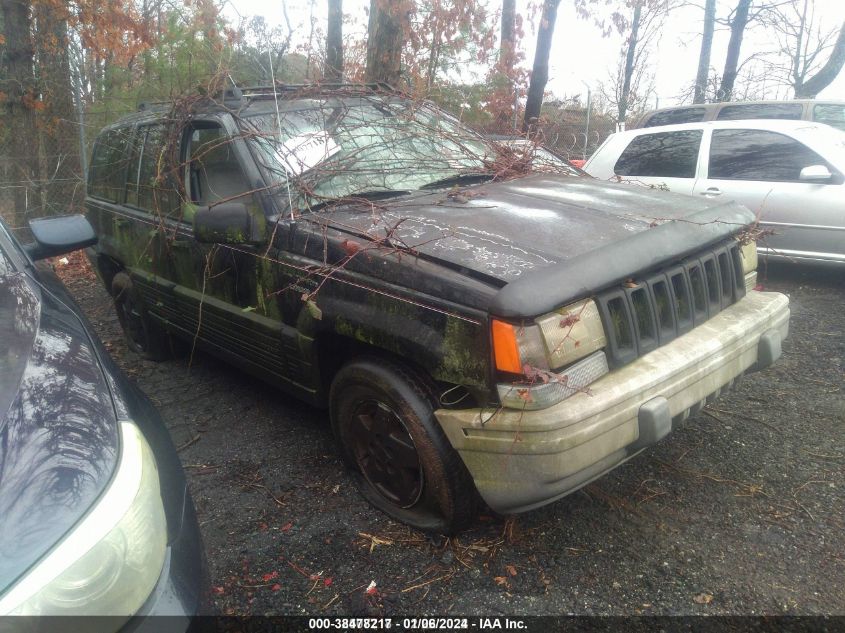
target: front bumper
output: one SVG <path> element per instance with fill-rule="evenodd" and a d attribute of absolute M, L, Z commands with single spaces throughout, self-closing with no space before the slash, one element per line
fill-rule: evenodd
<path fill-rule="evenodd" d="M 534 412 L 503 409 L 436 410 L 435 414 L 450 441 L 467 466 L 483 499 L 494 510 L 501 513 L 528 511 L 573 492 L 667 435 L 673 426 L 694 413 L 746 371 L 766 367 L 780 355 L 780 343 L 788 334 L 789 313 L 788 298 L 778 293 L 749 292 L 746 297 L 688 333 L 592 383 L 588 393 L 578 393 L 552 407 Z"/>

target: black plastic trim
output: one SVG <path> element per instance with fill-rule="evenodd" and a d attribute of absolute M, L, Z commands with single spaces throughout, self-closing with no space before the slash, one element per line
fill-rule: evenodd
<path fill-rule="evenodd" d="M 652 297 L 646 284 L 640 284 L 635 287 L 629 287 L 624 289 L 628 299 L 628 304 L 632 312 L 632 319 L 634 326 L 636 348 L 637 346 L 638 356 L 642 356 L 658 347 L 658 331 L 656 319 L 654 314 Z M 651 333 L 643 332 L 640 327 L 639 313 L 637 307 L 634 294 L 642 293 L 645 297 L 645 309 L 649 312 L 646 316 L 651 328 Z"/>
<path fill-rule="evenodd" d="M 596 301 L 603 324 L 608 346 L 608 363 L 611 368 L 619 367 L 635 360 L 638 356 L 635 331 L 627 296 L 623 290 L 618 290 L 608 292 L 596 298 Z M 614 334 L 613 319 L 610 308 L 610 303 L 616 300 L 620 301 L 623 308 L 624 325 L 627 329 L 631 339 L 631 346 L 620 347 L 619 342 Z"/>

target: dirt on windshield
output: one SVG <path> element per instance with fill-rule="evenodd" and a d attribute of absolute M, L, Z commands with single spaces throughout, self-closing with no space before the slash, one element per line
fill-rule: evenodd
<path fill-rule="evenodd" d="M 845 276 L 841 271 L 795 266 L 769 266 L 764 286 L 791 296 L 791 331 L 776 366 L 744 378 L 738 386 L 654 447 L 580 491 L 542 509 L 508 518 L 483 513 L 469 530 L 452 539 L 434 539 L 400 525 L 367 505 L 355 490 L 336 453 L 326 413 L 300 403 L 207 355 L 159 363 L 142 360 L 126 349 L 110 299 L 81 255 L 55 266 L 119 365 L 158 406 L 180 451 L 205 538 L 216 606 L 222 614 L 394 615 L 399 614 L 613 614 L 844 614 L 845 605 Z"/>

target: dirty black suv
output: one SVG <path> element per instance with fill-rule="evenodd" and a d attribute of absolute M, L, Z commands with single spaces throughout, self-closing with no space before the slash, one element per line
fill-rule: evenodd
<path fill-rule="evenodd" d="M 175 337 L 204 349 L 315 405 L 327 407 L 340 448 L 365 498 L 389 514 L 418 528 L 449 533 L 471 519 L 480 498 L 499 513 L 532 509 L 572 492 L 660 439 L 745 372 L 774 362 L 788 330 L 789 304 L 783 295 L 755 291 L 756 265 L 751 213 L 742 206 L 599 182 L 573 173 L 531 173 L 529 161 L 489 142 L 433 106 L 370 86 L 297 87 L 274 86 L 149 106 L 102 131 L 95 145 L 86 208 L 100 239 L 91 257 L 113 298 L 130 347 L 153 359 L 168 355 Z"/>

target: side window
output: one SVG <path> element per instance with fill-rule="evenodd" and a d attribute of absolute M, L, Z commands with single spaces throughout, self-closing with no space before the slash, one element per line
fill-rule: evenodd
<path fill-rule="evenodd" d="M 825 124 L 830 125 L 839 129 L 845 131 L 845 104 L 820 104 L 814 106 L 813 115 L 814 121 Z"/>
<path fill-rule="evenodd" d="M 232 201 L 249 192 L 251 188 L 238 161 L 232 141 L 221 127 L 209 123 L 209 126 L 195 129 L 190 133 L 187 150 L 187 159 L 186 188 L 189 192 L 191 202 L 199 206 L 208 206 L 216 203 Z"/>
<path fill-rule="evenodd" d="M 764 130 L 732 129 L 728 130 L 714 130 L 710 150 L 708 175 L 710 179 L 798 182 L 801 169 L 813 165 L 826 165 L 833 173 L 834 169 L 823 158 L 803 144 L 788 136 Z"/>
<path fill-rule="evenodd" d="M 126 204 L 134 206 L 138 206 L 138 182 L 140 163 L 143 147 L 146 135 L 146 127 L 141 127 L 137 131 L 134 137 L 131 147 L 127 172 L 127 185 Z"/>
<path fill-rule="evenodd" d="M 702 134 L 702 130 L 685 130 L 680 131 L 646 134 L 635 137 L 619 158 L 613 171 L 620 176 L 660 177 L 675 178 L 694 178 Z"/>
<path fill-rule="evenodd" d="M 774 119 L 778 119 L 801 120 L 803 112 L 803 106 L 800 104 L 743 104 L 741 105 L 729 105 L 722 107 L 717 116 L 717 120 Z"/>
<path fill-rule="evenodd" d="M 138 169 L 137 192 L 137 207 L 162 215 L 171 215 L 178 212 L 181 207 L 177 180 L 174 176 L 174 158 L 168 154 L 173 150 L 167 135 L 169 131 L 163 124 L 139 127 L 139 134 L 144 138 Z"/>
<path fill-rule="evenodd" d="M 91 167 L 90 187 L 89 194 L 94 197 L 115 203 L 123 203 L 124 199 L 126 170 L 129 159 L 129 143 L 132 133 L 132 127 L 109 130 L 98 138 L 94 151 Z"/>
<path fill-rule="evenodd" d="M 649 118 L 643 127 L 651 127 L 694 122 L 701 122 L 705 117 L 705 107 L 688 107 L 657 112 Z"/>

